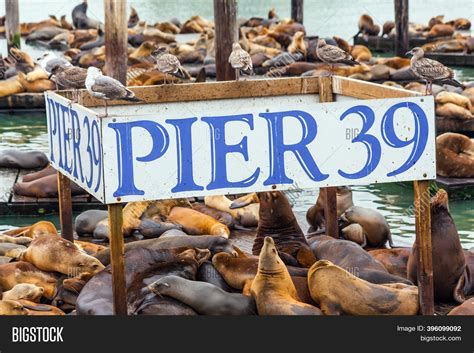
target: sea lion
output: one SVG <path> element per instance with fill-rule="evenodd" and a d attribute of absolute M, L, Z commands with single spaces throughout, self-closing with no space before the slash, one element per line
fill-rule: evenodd
<path fill-rule="evenodd" d="M 0 315 L 17 316 L 21 316 L 28 315 L 27 309 L 22 306 L 19 302 L 11 300 L 1 300 L 0 303 Z"/>
<path fill-rule="evenodd" d="M 166 232 L 170 230 L 181 230 L 181 225 L 175 223 L 165 222 L 158 221 L 154 219 L 142 219 L 139 226 L 137 230 L 143 237 L 147 239 L 156 238 L 160 236 Z"/>
<path fill-rule="evenodd" d="M 81 250 L 87 254 L 93 256 L 95 256 L 97 253 L 106 249 L 106 247 L 102 245 L 96 244 L 89 242 L 77 240 L 74 240 L 74 244 Z"/>
<path fill-rule="evenodd" d="M 456 104 L 450 103 L 446 103 L 444 104 L 438 104 L 436 107 L 435 111 L 437 116 L 442 116 L 442 117 L 458 119 L 469 120 L 473 118 L 473 114 L 468 110 L 467 109 Z"/>
<path fill-rule="evenodd" d="M 259 255 L 263 242 L 264 237 L 271 236 L 275 241 L 278 251 L 296 259 L 302 265 L 308 267 L 315 261 L 313 254 L 309 248 L 308 244 L 297 222 L 292 210 L 289 202 L 285 195 L 279 191 L 271 192 L 259 192 L 256 196 L 260 200 L 259 216 L 259 220 L 256 237 L 253 244 L 252 251 L 253 255 Z M 237 207 L 246 204 L 239 202 L 234 202 L 231 207 Z"/>
<path fill-rule="evenodd" d="M 73 22 L 74 27 L 77 29 L 90 29 L 88 28 L 96 29 L 100 27 L 100 22 L 96 20 L 92 19 L 87 16 L 87 12 L 88 6 L 87 1 L 85 1 L 80 4 L 74 7 L 71 14 Z"/>
<path fill-rule="evenodd" d="M 16 237 L 4 234 L 0 234 L 0 243 L 4 243 L 18 245 L 29 245 L 31 242 L 31 238 L 22 236 Z"/>
<path fill-rule="evenodd" d="M 25 91 L 25 89 L 21 84 L 18 79 L 18 76 L 14 76 L 4 80 L 0 80 L 0 97 L 7 97 L 14 94 L 21 93 Z"/>
<path fill-rule="evenodd" d="M 341 230 L 341 237 L 344 239 L 354 242 L 358 244 L 363 248 L 367 245 L 367 237 L 363 227 L 359 224 L 358 223 L 354 223 L 349 225 Z"/>
<path fill-rule="evenodd" d="M 365 46 L 361 45 L 354 45 L 352 48 L 350 53 L 354 60 L 358 62 L 369 62 L 372 58 L 372 54 L 370 50 L 370 49 Z"/>
<path fill-rule="evenodd" d="M 54 224 L 48 221 L 40 221 L 30 226 L 22 227 L 14 229 L 4 232 L 5 235 L 13 236 L 17 239 L 21 239 L 20 242 L 26 237 L 27 238 L 33 239 L 40 236 L 45 235 L 58 235 L 57 229 Z M 30 240 L 28 244 L 31 242 Z"/>
<path fill-rule="evenodd" d="M 453 26 L 445 24 L 436 24 L 424 35 L 426 38 L 445 37 L 452 36 L 454 32 L 454 30 Z"/>
<path fill-rule="evenodd" d="M 389 273 L 382 263 L 374 258 L 358 245 L 350 241 L 331 238 L 332 237 L 317 236 L 309 240 L 311 249 L 318 260 L 328 260 L 336 265 L 369 282 L 377 284 L 396 283 L 402 283 L 410 285 L 413 283 L 406 279 L 406 275 L 402 276 L 396 276 Z"/>
<path fill-rule="evenodd" d="M 152 239 L 143 240 L 127 243 L 124 245 L 125 253 L 133 249 L 140 248 L 146 248 L 152 250 L 169 249 L 183 247 L 190 248 L 209 249 L 213 255 L 214 255 L 220 252 L 225 252 L 235 256 L 236 253 L 232 246 L 230 240 L 222 237 L 205 235 L 201 236 L 183 236 Z M 110 256 L 109 249 L 100 251 L 95 257 L 101 261 L 106 267 L 110 262 Z"/>
<path fill-rule="evenodd" d="M 358 28 L 359 28 L 358 32 L 354 35 L 354 38 L 358 36 L 360 34 L 362 34 L 365 39 L 367 40 L 369 35 L 378 35 L 380 28 L 379 26 L 375 24 L 373 19 L 370 15 L 366 14 L 362 14 L 359 19 L 358 24 Z"/>
<path fill-rule="evenodd" d="M 395 27 L 395 22 L 393 21 L 387 21 L 383 24 L 381 37 L 383 37 L 386 35 L 390 35 L 392 31 Z"/>
<path fill-rule="evenodd" d="M 11 289 L 2 293 L 1 298 L 3 300 L 18 300 L 25 299 L 34 302 L 39 302 L 43 295 L 44 289 L 33 284 L 26 283 L 22 283 L 16 285 Z"/>
<path fill-rule="evenodd" d="M 57 286 L 56 278 L 52 275 L 46 272 L 40 270 L 32 264 L 22 261 L 0 265 L 0 287 L 4 290 L 9 290 L 13 288 L 18 284 L 25 283 L 33 284 L 44 289 L 43 296 L 48 299 L 52 299 L 56 291 L 56 284 Z"/>
<path fill-rule="evenodd" d="M 200 212 L 188 208 L 178 207 L 174 207 L 171 211 L 168 217 L 168 221 L 174 222 L 182 225 L 185 232 L 191 235 L 203 235 L 208 234 L 228 238 L 230 234 L 230 231 L 227 226 L 217 221 L 213 218 Z"/>
<path fill-rule="evenodd" d="M 95 258 L 86 254 L 82 251 L 73 243 L 67 240 L 54 235 L 46 235 L 35 238 L 28 248 L 20 255 L 20 260 L 29 262 L 38 268 L 45 271 L 52 271 L 75 276 L 83 272 L 96 273 L 102 270 L 105 267 Z"/>
<path fill-rule="evenodd" d="M 13 192 L 18 195 L 39 198 L 52 198 L 58 196 L 58 184 L 56 175 L 49 175 L 44 177 L 34 180 L 30 182 L 18 182 L 14 184 L 13 188 Z M 71 193 L 73 196 L 86 194 L 86 192 L 79 186 L 73 182 L 71 182 Z"/>
<path fill-rule="evenodd" d="M 204 201 L 205 205 L 230 214 L 238 223 L 244 227 L 254 227 L 258 225 L 259 215 L 259 204 L 250 204 L 246 206 L 241 206 L 235 210 L 230 208 L 233 202 L 224 195 L 218 195 L 216 196 L 205 196 Z"/>
<path fill-rule="evenodd" d="M 456 315 L 468 315 L 473 316 L 474 314 L 474 297 L 473 297 L 469 299 L 468 299 L 462 304 L 452 309 L 447 315 L 451 316 Z"/>
<path fill-rule="evenodd" d="M 237 225 L 234 219 L 230 213 L 223 211 L 218 210 L 200 203 L 197 202 L 192 204 L 192 208 L 197 211 L 212 217 L 213 218 L 220 223 L 224 224 L 225 225 L 229 228 L 233 228 Z"/>
<path fill-rule="evenodd" d="M 234 292 L 235 290 L 231 287 L 230 287 L 222 276 L 213 265 L 211 261 L 205 261 L 199 268 L 196 276 L 196 280 L 209 283 L 214 285 L 227 292 Z"/>
<path fill-rule="evenodd" d="M 212 264 L 228 284 L 233 288 L 242 290 L 249 281 L 253 280 L 258 271 L 258 263 L 259 259 L 257 256 L 241 257 L 236 257 L 226 253 L 218 253 L 212 257 Z M 298 267 L 288 266 L 287 264 L 287 269 L 291 276 L 304 277 L 307 275 L 307 269 Z"/>
<path fill-rule="evenodd" d="M 256 311 L 255 300 L 251 297 L 238 293 L 229 293 L 212 284 L 204 282 L 188 280 L 177 276 L 165 276 L 156 281 L 149 286 L 150 290 L 159 295 L 165 295 L 176 299 L 188 305 L 201 315 L 255 315 Z"/>
<path fill-rule="evenodd" d="M 326 201 L 326 193 L 321 191 L 321 189 L 315 204 L 309 208 L 306 214 L 306 219 L 309 225 L 311 226 L 308 232 L 316 231 L 316 230 L 325 228 L 324 222 L 325 218 L 324 213 L 324 209 Z M 354 205 L 353 202 L 352 190 L 347 186 L 341 186 L 336 188 L 337 211 L 337 217 L 339 217 L 349 208 Z"/>
<path fill-rule="evenodd" d="M 28 317 L 29 316 L 50 316 L 65 315 L 65 313 L 60 309 L 54 306 L 45 304 L 40 304 L 27 300 L 18 300 L 19 303 L 26 309 Z"/>
<path fill-rule="evenodd" d="M 357 223 L 361 225 L 366 235 L 367 245 L 371 247 L 384 247 L 388 240 L 390 247 L 394 247 L 389 226 L 384 216 L 377 211 L 359 206 L 352 206 L 343 213 L 340 218 L 342 222 L 342 228 L 350 224 Z"/>
<path fill-rule="evenodd" d="M 88 236 L 92 235 L 96 227 L 98 222 L 107 218 L 108 216 L 108 212 L 104 210 L 86 210 L 77 216 L 75 220 L 74 227 L 76 233 L 80 236 Z"/>
<path fill-rule="evenodd" d="M 469 98 L 463 95 L 453 92 L 444 91 L 439 93 L 438 93 L 435 98 L 435 102 L 439 104 L 441 104 L 452 103 L 467 109 L 467 110 L 471 110 L 472 108 L 472 104 Z"/>
<path fill-rule="evenodd" d="M 304 32 L 300 31 L 297 31 L 293 37 L 291 44 L 288 46 L 287 51 L 291 54 L 300 53 L 304 55 L 304 57 L 306 57 L 307 51 L 306 46 L 304 40 Z"/>
<path fill-rule="evenodd" d="M 28 92 L 36 93 L 40 93 L 49 90 L 53 90 L 57 87 L 56 86 L 54 82 L 48 79 L 40 79 L 33 81 L 29 82 L 26 76 L 23 72 L 19 72 L 18 75 L 18 79 L 20 83 L 25 89 Z"/>
<path fill-rule="evenodd" d="M 31 169 L 44 168 L 49 162 L 47 156 L 43 152 L 37 151 L 6 150 L 0 152 L 0 168 L 25 169 Z"/>
<path fill-rule="evenodd" d="M 0 243 L 0 256 L 5 256 L 13 258 L 17 258 L 19 256 L 22 251 L 26 250 L 26 247 L 22 245 L 11 243 Z"/>
<path fill-rule="evenodd" d="M 256 302 L 258 313 L 260 315 L 321 315 L 321 310 L 313 306 L 301 302 L 290 276 L 286 267 L 279 257 L 273 238 L 265 236 L 260 254 L 257 274 L 252 283 L 250 291 Z"/>
<path fill-rule="evenodd" d="M 459 303 L 464 302 L 465 298 L 471 291 L 471 286 L 470 271 L 467 265 L 457 230 L 448 208 L 448 195 L 445 190 L 441 189 L 431 199 L 430 206 L 433 267 L 434 299 L 438 302 L 449 302 L 454 300 Z M 418 249 L 416 241 L 409 256 L 407 273 L 408 277 L 413 283 L 417 283 L 418 276 L 417 269 L 419 263 L 418 254 Z"/>
<path fill-rule="evenodd" d="M 46 176 L 54 174 L 56 174 L 56 170 L 50 165 L 39 171 L 26 174 L 22 179 L 22 182 L 29 182 L 40 178 Z"/>
<path fill-rule="evenodd" d="M 310 292 L 313 299 L 320 305 L 322 312 L 326 315 L 339 315 L 343 314 L 352 315 L 415 315 L 419 312 L 418 289 L 416 286 L 411 286 L 399 283 L 395 284 L 374 284 L 366 281 L 355 276 L 343 269 L 326 260 L 322 260 L 315 263 L 310 269 L 308 273 L 308 283 Z"/>
<path fill-rule="evenodd" d="M 409 256 L 411 252 L 411 248 L 395 248 L 391 249 L 382 249 L 370 250 L 369 254 L 381 263 L 387 270 L 390 274 L 405 278 L 406 278 L 407 274 L 407 264 Z"/>
<path fill-rule="evenodd" d="M 444 177 L 459 178 L 470 178 L 474 177 L 474 144 L 468 137 L 461 134 L 453 133 L 444 133 L 436 138 L 436 160 L 437 174 Z"/>

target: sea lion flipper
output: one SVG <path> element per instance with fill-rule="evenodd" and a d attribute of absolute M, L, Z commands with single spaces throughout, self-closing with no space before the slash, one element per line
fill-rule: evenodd
<path fill-rule="evenodd" d="M 314 254 L 309 247 L 305 246 L 301 246 L 297 253 L 296 257 L 299 264 L 305 267 L 310 268 L 317 260 Z"/>
<path fill-rule="evenodd" d="M 453 297 L 455 301 L 461 304 L 466 300 L 465 296 L 464 289 L 466 282 L 466 280 L 467 274 L 465 269 L 463 273 L 460 277 L 454 289 L 453 293 Z"/>
<path fill-rule="evenodd" d="M 47 312 L 52 311 L 52 309 L 46 306 L 42 305 L 33 306 L 28 304 L 23 304 L 23 307 L 30 310 L 35 311 L 42 311 Z"/>
<path fill-rule="evenodd" d="M 244 231 L 249 231 L 252 229 L 243 226 L 239 224 L 234 224 L 234 229 Z"/>

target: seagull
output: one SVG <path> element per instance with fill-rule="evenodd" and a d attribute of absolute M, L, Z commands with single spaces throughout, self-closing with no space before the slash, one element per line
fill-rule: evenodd
<path fill-rule="evenodd" d="M 453 86 L 464 88 L 464 85 L 454 79 L 454 71 L 435 60 L 424 57 L 424 51 L 421 47 L 416 47 L 405 54 L 407 55 L 411 54 L 412 56 L 410 63 L 411 70 L 413 71 L 416 76 L 426 81 L 426 89 L 425 94 L 432 94 L 432 85 L 433 81 L 441 81 Z"/>
<path fill-rule="evenodd" d="M 105 118 L 107 115 L 107 100 L 122 100 L 136 102 L 142 101 L 141 99 L 137 98 L 133 92 L 125 87 L 121 82 L 111 77 L 103 75 L 101 71 L 97 68 L 92 66 L 87 69 L 87 75 L 85 85 L 89 93 L 96 98 L 103 99 L 105 104 Z"/>
<path fill-rule="evenodd" d="M 179 60 L 175 55 L 169 53 L 166 47 L 160 47 L 152 53 L 153 56 L 156 62 L 156 66 L 157 70 L 166 74 L 175 74 L 179 72 L 184 75 L 183 69 Z M 166 85 L 166 75 L 164 79 Z"/>
<path fill-rule="evenodd" d="M 346 64 L 352 66 L 361 64 L 354 60 L 353 60 L 352 56 L 348 53 L 336 46 L 332 45 L 328 45 L 325 40 L 320 38 L 317 43 L 316 54 L 317 56 L 322 62 L 330 64 L 331 70 L 333 69 L 333 64 L 337 63 L 341 63 Z"/>
<path fill-rule="evenodd" d="M 49 74 L 51 74 L 51 71 L 53 67 L 57 65 L 68 66 L 72 66 L 72 64 L 64 58 L 59 57 L 55 54 L 53 52 L 47 51 L 41 56 L 36 60 L 43 70 Z"/>
<path fill-rule="evenodd" d="M 232 46 L 232 51 L 229 57 L 228 61 L 231 65 L 236 71 L 236 77 L 239 81 L 239 72 L 243 72 L 247 74 L 251 74 L 253 70 L 253 64 L 250 55 L 244 50 L 243 50 L 238 42 L 234 42 Z"/>
<path fill-rule="evenodd" d="M 70 65 L 69 66 L 57 64 L 52 67 L 49 79 L 53 76 L 55 76 L 56 85 L 61 87 L 63 89 L 73 89 L 75 98 L 74 98 L 73 102 L 77 103 L 78 97 L 78 90 L 84 88 L 86 79 L 88 73 L 86 69 Z"/>

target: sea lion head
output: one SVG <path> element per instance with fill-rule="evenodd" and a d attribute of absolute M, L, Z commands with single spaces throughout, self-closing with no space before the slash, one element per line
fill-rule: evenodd
<path fill-rule="evenodd" d="M 220 252 L 224 252 L 232 255 L 236 257 L 238 254 L 234 249 L 230 240 L 226 238 L 216 236 L 218 237 L 213 237 L 212 242 L 209 247 L 209 251 L 210 250 L 212 254 L 216 254 Z"/>
<path fill-rule="evenodd" d="M 161 296 L 162 294 L 166 294 L 167 290 L 171 288 L 180 279 L 178 276 L 168 275 L 170 276 L 165 276 L 159 279 L 148 286 L 148 288 L 151 292 L 157 294 L 155 295 Z"/>
<path fill-rule="evenodd" d="M 72 262 L 71 266 L 73 270 L 72 273 L 78 273 L 76 274 L 86 273 L 90 273 L 95 274 L 99 272 L 106 267 L 97 259 L 93 257 L 81 252 L 81 256 L 78 256 L 77 260 Z"/>
<path fill-rule="evenodd" d="M 280 273 L 285 266 L 283 262 L 279 256 L 273 238 L 267 236 L 264 240 L 264 243 L 260 252 L 258 268 L 260 273 Z"/>
<path fill-rule="evenodd" d="M 230 232 L 229 228 L 225 225 L 221 223 L 215 223 L 211 228 L 210 232 L 212 235 L 219 236 L 226 238 L 229 238 Z"/>
<path fill-rule="evenodd" d="M 5 300 L 21 300 L 23 299 L 35 302 L 39 301 L 43 295 L 44 289 L 33 284 L 25 283 L 21 283 L 14 286 L 11 290 L 4 293 L 2 299 Z"/>
<path fill-rule="evenodd" d="M 437 191 L 436 195 L 431 198 L 430 204 L 432 212 L 436 212 L 440 210 L 444 210 L 449 211 L 449 207 L 448 200 L 449 202 L 448 193 L 443 189 L 441 189 Z"/>

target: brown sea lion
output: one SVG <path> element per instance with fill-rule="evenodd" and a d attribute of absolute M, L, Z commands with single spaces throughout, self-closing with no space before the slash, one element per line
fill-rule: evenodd
<path fill-rule="evenodd" d="M 434 297 L 436 302 L 446 302 L 455 301 L 460 303 L 464 302 L 465 298 L 471 291 L 471 286 L 470 271 L 467 265 L 457 230 L 448 208 L 448 195 L 445 190 L 440 189 L 430 202 L 433 269 Z M 408 277 L 413 283 L 417 283 L 418 276 L 417 269 L 419 261 L 417 244 L 414 243 L 409 259 L 407 273 Z"/>
<path fill-rule="evenodd" d="M 389 273 L 382 263 L 374 258 L 358 245 L 350 241 L 337 239 L 325 236 L 316 236 L 309 240 L 311 249 L 318 260 L 327 260 L 344 269 L 358 277 L 372 283 L 378 284 L 395 283 L 414 284 L 406 279 L 406 275 L 400 276 L 393 275 Z"/>
<path fill-rule="evenodd" d="M 4 256 L 12 258 L 16 258 L 20 255 L 22 251 L 26 250 L 26 247 L 22 245 L 18 244 L 10 243 L 0 243 L 0 256 Z"/>
<path fill-rule="evenodd" d="M 366 38 L 370 35 L 376 35 L 380 32 L 380 28 L 379 26 L 375 24 L 373 19 L 370 15 L 366 14 L 362 14 L 359 19 L 358 24 L 359 31 L 355 34 L 354 38 L 361 34 Z"/>
<path fill-rule="evenodd" d="M 271 192 L 260 192 L 256 194 L 260 202 L 259 215 L 259 222 L 256 237 L 253 244 L 252 251 L 253 255 L 259 255 L 263 242 L 264 237 L 270 236 L 274 239 L 278 250 L 285 259 L 288 264 L 286 257 L 296 259 L 298 263 L 304 266 L 309 267 L 315 260 L 314 256 L 310 249 L 306 240 L 297 222 L 287 198 L 284 194 L 279 191 L 273 191 Z M 245 206 L 245 203 L 237 202 L 233 203 L 233 207 Z"/>
<path fill-rule="evenodd" d="M 407 274 L 407 265 L 411 250 L 410 248 L 394 248 L 390 249 L 382 249 L 370 250 L 369 254 L 381 263 L 387 270 L 390 274 L 406 278 Z"/>
<path fill-rule="evenodd" d="M 25 169 L 31 169 L 42 168 L 46 166 L 49 162 L 47 156 L 43 152 L 37 151 L 6 150 L 3 150 L 0 154 L 0 168 Z"/>
<path fill-rule="evenodd" d="M 11 289 L 2 293 L 0 298 L 3 300 L 21 300 L 23 299 L 38 303 L 43 295 L 44 289 L 33 284 L 26 283 L 22 283 L 16 285 Z"/>
<path fill-rule="evenodd" d="M 381 58 L 376 60 L 377 64 L 382 64 L 394 69 L 399 69 L 410 66 L 410 59 L 406 58 L 402 58 L 397 56 L 389 58 Z"/>
<path fill-rule="evenodd" d="M 350 53 L 354 60 L 358 62 L 367 62 L 371 60 L 372 58 L 372 54 L 370 50 L 370 49 L 365 46 L 361 45 L 354 45 L 352 48 Z"/>
<path fill-rule="evenodd" d="M 251 293 L 256 302 L 258 314 L 261 315 L 321 315 L 321 311 L 317 307 L 301 302 L 289 273 L 286 267 L 279 257 L 272 237 L 265 237 L 259 258 L 258 271 L 251 285 Z"/>
<path fill-rule="evenodd" d="M 187 233 L 191 235 L 203 235 L 208 234 L 228 238 L 230 234 L 230 231 L 227 226 L 217 221 L 211 217 L 198 211 L 188 208 L 178 207 L 174 207 L 171 211 L 168 217 L 168 221 L 177 223 L 181 225 L 185 231 Z"/>
<path fill-rule="evenodd" d="M 446 37 L 451 36 L 454 34 L 454 30 L 453 26 L 445 24 L 435 24 L 425 35 L 425 37 L 429 38 L 442 37 Z"/>
<path fill-rule="evenodd" d="M 41 170 L 37 172 L 30 173 L 23 176 L 22 181 L 23 182 L 29 182 L 40 178 L 46 176 L 54 174 L 56 174 L 56 170 L 50 165 L 48 165 L 48 166 Z"/>
<path fill-rule="evenodd" d="M 3 290 L 9 290 L 13 288 L 18 284 L 25 283 L 33 284 L 44 289 L 43 296 L 48 299 L 52 299 L 56 291 L 56 278 L 52 275 L 46 272 L 40 270 L 32 264 L 22 261 L 0 265 L 0 285 Z"/>
<path fill-rule="evenodd" d="M 23 245 L 27 245 L 31 243 L 31 238 L 26 237 L 24 236 L 20 236 L 16 237 L 5 234 L 0 234 L 0 244 L 4 244 Z"/>
<path fill-rule="evenodd" d="M 22 306 L 19 302 L 11 300 L 1 300 L 0 303 L 0 315 L 11 316 L 19 316 L 28 315 L 27 309 Z"/>
<path fill-rule="evenodd" d="M 454 92 L 442 91 L 436 95 L 435 100 L 436 103 L 441 104 L 452 103 L 471 111 L 472 107 L 472 104 L 469 98 L 463 95 Z"/>
<path fill-rule="evenodd" d="M 325 227 L 324 222 L 324 208 L 326 201 L 326 193 L 320 191 L 317 200 L 315 204 L 309 208 L 306 214 L 306 219 L 308 223 L 311 227 L 309 232 L 315 231 L 319 229 L 323 229 Z M 336 188 L 337 210 L 337 217 L 339 217 L 349 208 L 354 205 L 353 202 L 352 191 L 349 187 L 345 186 L 341 186 Z"/>
<path fill-rule="evenodd" d="M 469 110 L 456 104 L 451 103 L 448 103 L 444 104 L 438 104 L 435 111 L 437 116 L 439 116 L 449 118 L 468 120 L 472 119 L 474 116 Z"/>
<path fill-rule="evenodd" d="M 66 314 L 60 309 L 54 306 L 45 304 L 40 304 L 27 300 L 18 300 L 19 303 L 26 309 L 28 317 L 29 316 L 61 316 Z"/>
<path fill-rule="evenodd" d="M 26 76 L 23 72 L 19 72 L 18 75 L 18 79 L 20 83 L 25 89 L 27 92 L 40 93 L 49 90 L 54 90 L 56 86 L 54 82 L 48 79 L 40 79 L 33 81 L 28 81 Z"/>
<path fill-rule="evenodd" d="M 258 225 L 259 215 L 259 204 L 257 203 L 248 204 L 247 206 L 243 206 L 236 209 L 231 209 L 232 201 L 224 195 L 217 195 L 215 196 L 206 196 L 204 199 L 205 205 L 227 213 L 231 214 L 234 219 L 241 225 L 245 227 L 254 227 Z"/>
<path fill-rule="evenodd" d="M 20 93 L 25 91 L 25 89 L 21 84 L 18 78 L 18 76 L 13 76 L 15 77 L 11 77 L 6 80 L 1 80 L 0 83 L 0 97 L 7 97 L 14 94 Z"/>
<path fill-rule="evenodd" d="M 322 312 L 326 315 L 339 315 L 343 314 L 352 315 L 415 315 L 419 312 L 418 293 L 418 288 L 415 286 L 411 286 L 399 283 L 393 284 L 374 284 L 366 281 L 355 276 L 343 269 L 326 260 L 322 260 L 315 263 L 310 269 L 308 273 L 308 283 L 310 292 L 313 299 L 320 305 Z"/>
<path fill-rule="evenodd" d="M 386 21 L 383 25 L 382 30 L 383 28 L 381 36 L 383 37 L 385 35 L 389 35 L 395 27 L 395 22 L 393 21 Z"/>
<path fill-rule="evenodd" d="M 297 31 L 293 37 L 291 44 L 288 46 L 287 51 L 292 54 L 299 53 L 303 54 L 306 58 L 307 52 L 307 50 L 306 45 L 304 39 L 304 32 L 300 31 Z"/>
<path fill-rule="evenodd" d="M 54 224 L 48 221 L 40 221 L 30 226 L 23 227 L 10 230 L 3 234 L 14 236 L 18 239 L 25 237 L 32 239 L 44 235 L 58 235 L 57 229 Z"/>
<path fill-rule="evenodd" d="M 342 228 L 350 224 L 356 223 L 362 226 L 363 229 L 366 236 L 367 245 L 371 247 L 384 247 L 388 240 L 388 242 L 391 247 L 393 247 L 393 243 L 389 226 L 384 216 L 378 212 L 378 211 L 358 206 L 352 206 L 341 215 L 342 224 Z"/>
<path fill-rule="evenodd" d="M 52 271 L 74 276 L 83 272 L 96 273 L 102 270 L 105 267 L 95 258 L 86 254 L 82 251 L 73 243 L 67 240 L 54 235 L 46 235 L 35 238 L 28 248 L 20 256 L 20 260 L 29 262 L 38 268 L 45 271 Z"/>
<path fill-rule="evenodd" d="M 14 184 L 13 189 L 14 193 L 18 195 L 40 198 L 52 198 L 58 196 L 58 184 L 56 175 L 50 175 L 28 182 L 18 182 Z M 71 182 L 71 193 L 73 196 L 78 195 L 83 195 L 87 193 L 83 189 L 73 182 Z"/>
<path fill-rule="evenodd" d="M 436 137 L 436 152 L 437 174 L 441 176 L 455 178 L 470 178 L 474 177 L 474 144 L 468 137 L 461 134 L 453 133 L 446 133 Z"/>
<path fill-rule="evenodd" d="M 466 315 L 473 316 L 474 314 L 474 297 L 468 299 L 462 304 L 456 307 L 450 311 L 447 315 L 453 316 L 454 315 Z"/>
<path fill-rule="evenodd" d="M 197 202 L 192 205 L 193 209 L 197 211 L 212 217 L 213 218 L 220 223 L 224 224 L 225 225 L 229 228 L 233 228 L 236 226 L 235 221 L 231 214 L 227 212 L 218 210 L 200 203 Z"/>
<path fill-rule="evenodd" d="M 251 297 L 238 293 L 229 293 L 212 284 L 204 282 L 190 280 L 177 276 L 165 276 L 150 284 L 149 289 L 158 295 L 165 295 L 178 300 L 188 305 L 201 315 L 256 315 L 256 310 L 255 300 Z"/>

